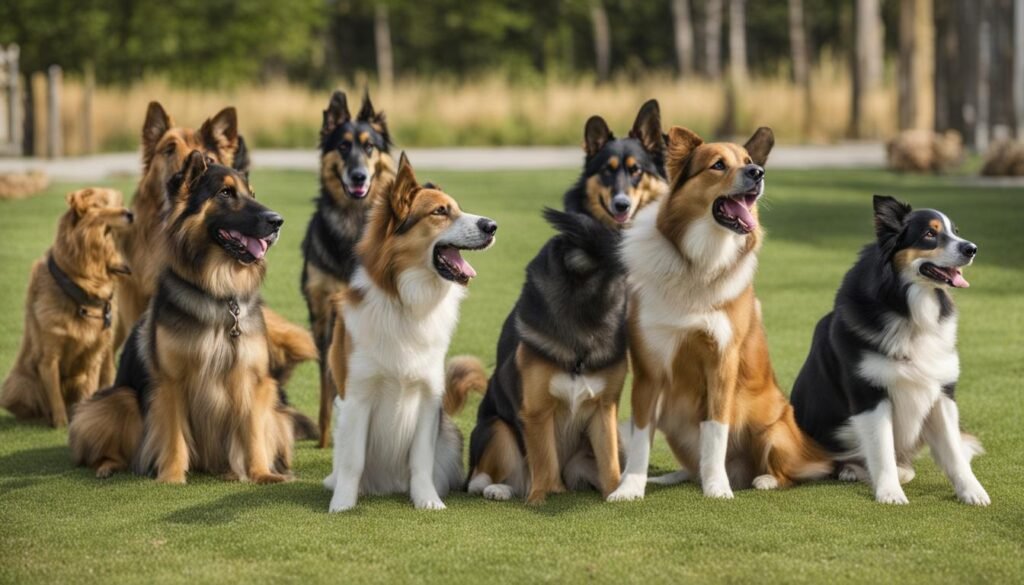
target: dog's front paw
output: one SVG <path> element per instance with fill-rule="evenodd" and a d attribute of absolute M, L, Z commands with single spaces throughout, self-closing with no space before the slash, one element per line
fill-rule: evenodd
<path fill-rule="evenodd" d="M 500 501 L 506 501 L 511 500 L 514 494 L 513 490 L 510 486 L 503 484 L 492 484 L 483 488 L 482 493 L 485 499 Z"/>
<path fill-rule="evenodd" d="M 910 504 L 901 487 L 898 484 L 894 486 L 885 486 L 877 488 L 875 494 L 875 498 L 877 502 L 885 504 L 902 505 Z"/>
<path fill-rule="evenodd" d="M 965 486 L 957 490 L 957 496 L 960 501 L 968 505 L 983 506 L 987 506 L 991 504 L 990 497 L 980 483 L 975 480 L 972 485 Z"/>
<path fill-rule="evenodd" d="M 354 508 L 357 502 L 357 498 L 354 496 L 340 494 L 336 491 L 330 502 L 329 508 L 329 512 L 332 513 L 342 512 L 350 510 Z"/>
<path fill-rule="evenodd" d="M 61 411 L 53 414 L 51 418 L 51 423 L 53 427 L 58 429 L 66 427 L 68 424 L 68 418 L 66 412 Z"/>
<path fill-rule="evenodd" d="M 727 478 L 711 478 L 707 479 L 702 482 L 703 493 L 707 497 L 719 499 L 733 499 L 734 495 L 732 491 Z"/>
<path fill-rule="evenodd" d="M 900 465 L 897 469 L 898 480 L 901 485 L 906 484 L 913 480 L 916 476 L 916 472 L 913 467 L 908 465 L 904 466 Z"/>
<path fill-rule="evenodd" d="M 155 482 L 163 484 L 182 485 L 186 484 L 186 478 L 184 473 L 179 474 L 175 473 L 159 474 Z"/>
<path fill-rule="evenodd" d="M 777 478 L 769 473 L 755 477 L 752 483 L 754 488 L 760 490 L 771 490 L 779 488 L 779 482 Z"/>
<path fill-rule="evenodd" d="M 414 498 L 413 502 L 416 509 L 425 510 L 443 510 L 447 508 L 439 497 L 435 496 L 432 498 L 429 497 L 425 498 Z"/>
<path fill-rule="evenodd" d="M 645 491 L 646 477 L 639 475 L 627 475 L 623 477 L 619 487 L 608 496 L 606 500 L 609 502 L 614 502 L 631 501 L 643 499 L 645 495 Z"/>
<path fill-rule="evenodd" d="M 291 478 L 289 476 L 275 473 L 263 473 L 261 474 L 254 474 L 251 478 L 252 482 L 259 485 L 264 485 L 288 482 Z"/>
<path fill-rule="evenodd" d="M 336 483 L 336 477 L 334 473 L 332 473 L 323 480 L 322 484 L 325 489 L 330 490 L 334 490 Z"/>

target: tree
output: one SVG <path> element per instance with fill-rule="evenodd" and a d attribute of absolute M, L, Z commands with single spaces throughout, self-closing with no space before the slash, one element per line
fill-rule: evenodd
<path fill-rule="evenodd" d="M 745 8 L 745 0 L 730 0 L 729 7 L 729 27 L 730 71 L 731 81 L 737 88 L 745 85 L 748 79 L 746 39 Z"/>
<path fill-rule="evenodd" d="M 713 80 L 718 80 L 721 76 L 721 36 L 723 4 L 723 0 L 707 0 L 705 7 L 705 29 L 704 33 L 705 45 L 705 52 L 704 59 L 706 76 Z"/>
<path fill-rule="evenodd" d="M 866 95 L 876 88 L 881 79 L 883 46 L 882 27 L 879 0 L 856 0 L 854 23 L 855 43 L 851 61 L 852 67 L 852 94 L 849 133 L 852 138 L 860 138 L 862 134 L 862 111 Z"/>
<path fill-rule="evenodd" d="M 788 26 L 793 68 L 793 80 L 802 90 L 802 95 L 804 104 L 803 133 L 805 138 L 811 135 L 813 127 L 813 98 L 810 74 L 810 61 L 809 50 L 804 22 L 803 0 L 788 0 Z"/>
<path fill-rule="evenodd" d="M 898 121 L 900 129 L 923 128 L 931 128 L 933 123 L 934 93 L 933 62 L 934 32 L 932 0 L 901 0 L 899 16 L 899 53 L 897 94 L 898 92 Z"/>
<path fill-rule="evenodd" d="M 389 89 L 393 86 L 394 76 L 394 69 L 388 7 L 379 1 L 375 7 L 374 32 L 378 78 L 381 85 Z"/>
<path fill-rule="evenodd" d="M 610 73 L 611 45 L 609 26 L 607 14 L 601 0 L 591 0 L 590 13 L 593 26 L 593 30 L 596 70 L 598 81 L 603 83 L 607 81 Z"/>
<path fill-rule="evenodd" d="M 672 0 L 671 4 L 674 28 L 674 35 L 677 63 L 680 76 L 685 78 L 693 75 L 694 63 L 694 43 L 692 22 L 691 18 L 689 0 Z"/>

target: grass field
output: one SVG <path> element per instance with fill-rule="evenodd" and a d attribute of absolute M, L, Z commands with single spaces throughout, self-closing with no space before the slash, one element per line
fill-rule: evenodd
<path fill-rule="evenodd" d="M 103 482 L 70 465 L 65 432 L 19 423 L 0 413 L 0 583 L 215 582 L 611 582 L 1019 582 L 1024 580 L 1024 430 L 1020 394 L 1024 368 L 1024 194 L 1010 189 L 954 188 L 941 179 L 900 177 L 880 172 L 837 172 L 772 172 L 761 218 L 769 233 L 756 282 L 780 385 L 789 388 L 806 354 L 814 322 L 830 308 L 835 288 L 860 246 L 872 237 L 870 196 L 874 191 L 902 196 L 915 205 L 942 208 L 981 249 L 977 263 L 965 273 L 972 287 L 958 293 L 962 374 L 958 392 L 964 426 L 981 437 L 989 453 L 975 461 L 975 471 L 993 499 L 993 506 L 982 510 L 958 504 L 949 483 L 928 457 L 919 459 L 917 478 L 905 488 L 911 505 L 891 508 L 874 503 L 868 486 L 825 482 L 777 492 L 738 491 L 735 501 L 707 501 L 696 485 L 649 489 L 645 501 L 610 506 L 593 493 L 553 496 L 542 508 L 451 495 L 445 512 L 417 512 L 404 497 L 363 498 L 354 513 L 327 515 L 330 496 L 319 484 L 330 467 L 330 454 L 306 442 L 296 446 L 295 482 L 263 488 L 197 475 L 184 488 L 123 474 Z M 437 181 L 469 211 L 494 217 L 500 225 L 497 246 L 469 258 L 479 272 L 463 311 L 451 352 L 475 354 L 492 363 L 497 333 L 521 286 L 523 268 L 550 232 L 538 216 L 542 205 L 557 205 L 574 172 L 434 173 L 419 170 L 418 177 Z M 20 340 L 26 279 L 31 262 L 49 246 L 67 185 L 57 185 L 40 198 L 0 204 L 0 270 L 0 369 L 10 367 Z M 254 172 L 258 195 L 287 219 L 281 242 L 269 253 L 268 304 L 301 323 L 306 313 L 298 291 L 299 245 L 316 188 L 313 174 Z M 306 365 L 290 386 L 292 399 L 308 414 L 315 414 L 314 365 Z M 653 474 L 676 468 L 661 437 L 652 456 Z M 463 432 L 471 430 L 476 398 L 458 419 Z M 113 183 L 130 193 L 131 180 Z"/>

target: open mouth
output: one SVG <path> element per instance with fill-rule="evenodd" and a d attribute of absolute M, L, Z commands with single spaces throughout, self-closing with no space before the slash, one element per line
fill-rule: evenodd
<path fill-rule="evenodd" d="M 266 237 L 247 236 L 236 230 L 228 230 L 220 229 L 218 233 L 218 242 L 230 255 L 243 264 L 251 264 L 263 258 L 271 244 L 277 239 L 277 231 Z"/>
<path fill-rule="evenodd" d="M 719 224 L 741 235 L 746 235 L 753 231 L 759 224 L 752 214 L 751 210 L 759 197 L 758 190 L 745 193 L 719 197 L 713 204 L 713 216 Z"/>
<path fill-rule="evenodd" d="M 433 261 L 435 269 L 442 278 L 465 286 L 477 274 L 475 270 L 461 255 L 462 250 L 481 250 L 488 247 L 493 240 L 492 236 L 483 245 L 475 247 L 459 247 L 449 244 L 439 244 L 434 247 L 433 256 Z"/>
<path fill-rule="evenodd" d="M 969 287 L 969 282 L 963 277 L 961 269 L 953 266 L 945 267 L 941 267 L 935 264 L 929 262 L 925 262 L 920 266 L 919 273 L 930 279 L 955 288 L 965 288 Z"/>
<path fill-rule="evenodd" d="M 351 185 L 343 178 L 343 174 L 336 166 L 334 171 L 338 179 L 342 186 L 344 192 L 354 199 L 364 199 L 368 193 L 369 189 L 369 181 L 363 184 L 357 185 Z"/>
<path fill-rule="evenodd" d="M 613 220 L 619 224 L 625 224 L 630 218 L 630 212 L 632 209 L 632 207 L 630 208 L 618 213 L 614 213 L 606 208 L 606 212 L 613 218 Z"/>

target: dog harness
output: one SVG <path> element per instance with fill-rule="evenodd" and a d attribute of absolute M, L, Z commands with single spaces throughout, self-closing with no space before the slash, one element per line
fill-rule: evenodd
<path fill-rule="evenodd" d="M 59 268 L 52 255 L 49 255 L 47 262 L 48 268 L 52 277 L 64 293 L 78 305 L 78 315 L 83 318 L 102 318 L 104 329 L 111 327 L 112 321 L 112 305 L 113 293 L 107 300 L 91 296 Z M 89 313 L 88 308 L 99 308 L 103 311 L 101 316 L 94 315 Z"/>

